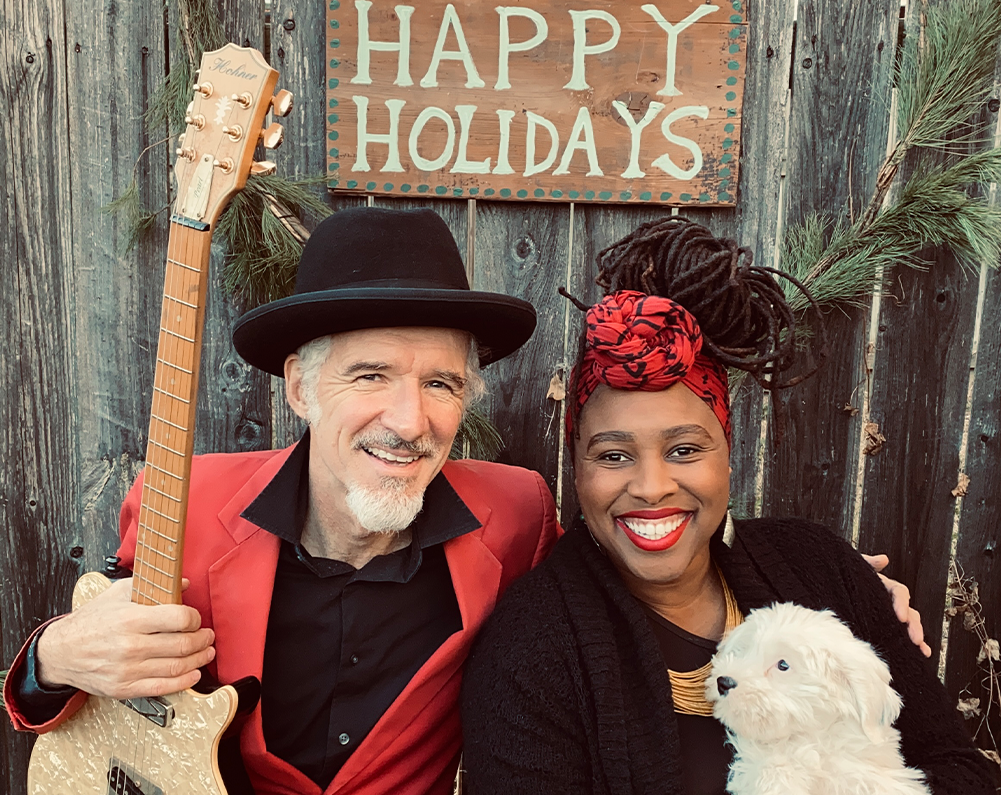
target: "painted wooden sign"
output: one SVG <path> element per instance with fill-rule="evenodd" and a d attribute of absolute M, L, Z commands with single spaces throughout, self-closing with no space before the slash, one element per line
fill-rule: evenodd
<path fill-rule="evenodd" d="M 569 201 L 649 202 L 675 204 L 733 205 L 735 201 L 747 30 L 743 0 L 525 0 L 509 6 L 473 1 L 421 0 L 410 5 L 382 0 L 328 0 L 328 166 L 332 190 L 367 193 Z"/>

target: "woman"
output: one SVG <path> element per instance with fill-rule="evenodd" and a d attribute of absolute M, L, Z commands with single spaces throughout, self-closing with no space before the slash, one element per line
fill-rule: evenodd
<path fill-rule="evenodd" d="M 777 601 L 793 601 L 811 608 L 830 608 L 886 659 L 905 706 L 897 723 L 907 764 L 923 769 L 933 793 L 994 793 L 993 769 L 968 740 L 944 689 L 893 613 L 888 596 L 873 571 L 849 545 L 822 528 L 798 519 L 738 521 L 728 530 L 730 420 L 726 365 L 745 368 L 767 386 L 779 385 L 794 362 L 795 326 L 792 313 L 767 270 L 750 267 L 750 253 L 678 218 L 647 224 L 602 254 L 599 284 L 615 291 L 590 310 L 571 389 L 567 425 L 583 521 L 566 534 L 547 561 L 511 588 L 486 626 L 466 668 L 463 697 L 466 782 L 472 795 L 539 793 L 626 793 L 723 795 L 730 759 L 722 726 L 713 719 L 702 690 L 716 642 L 750 610 Z"/>

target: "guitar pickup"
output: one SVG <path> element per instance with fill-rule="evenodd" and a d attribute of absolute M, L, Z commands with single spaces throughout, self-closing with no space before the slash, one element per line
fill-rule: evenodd
<path fill-rule="evenodd" d="M 143 697 L 120 700 L 122 704 L 162 728 L 166 728 L 174 718 L 174 708 L 161 697 Z"/>
<path fill-rule="evenodd" d="M 138 773 L 135 769 L 115 758 L 110 758 L 107 776 L 108 784 L 108 795 L 166 795 L 162 789 Z"/>

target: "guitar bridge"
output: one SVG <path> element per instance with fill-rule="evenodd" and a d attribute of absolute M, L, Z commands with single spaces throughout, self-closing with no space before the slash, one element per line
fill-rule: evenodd
<path fill-rule="evenodd" d="M 142 776 L 130 766 L 115 758 L 111 758 L 107 775 L 108 781 L 108 795 L 165 795 L 163 790 Z"/>
<path fill-rule="evenodd" d="M 174 717 L 174 709 L 167 701 L 160 697 L 144 697 L 120 700 L 122 704 L 162 728 L 166 728 Z"/>

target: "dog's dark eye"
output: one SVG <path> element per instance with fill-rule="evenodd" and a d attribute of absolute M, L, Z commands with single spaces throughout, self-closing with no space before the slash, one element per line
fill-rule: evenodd
<path fill-rule="evenodd" d="M 784 660 L 779 660 L 777 664 L 777 668 L 781 671 L 785 671 L 789 670 L 789 664 Z"/>

